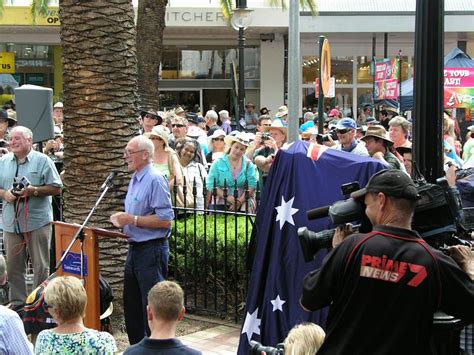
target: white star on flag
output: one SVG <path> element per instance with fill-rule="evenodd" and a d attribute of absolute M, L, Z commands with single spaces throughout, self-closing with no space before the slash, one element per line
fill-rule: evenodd
<path fill-rule="evenodd" d="M 277 297 L 273 300 L 271 300 L 271 302 L 273 306 L 273 312 L 278 311 L 276 310 L 283 311 L 282 308 L 283 304 L 287 302 L 286 301 L 281 299 L 279 295 L 277 295 Z"/>
<path fill-rule="evenodd" d="M 242 332 L 242 334 L 246 333 L 247 334 L 248 342 L 250 343 L 252 336 L 254 333 L 258 335 L 260 335 L 260 329 L 261 319 L 257 319 L 258 308 L 251 314 L 247 312 L 247 313 L 243 327 Z"/>
<path fill-rule="evenodd" d="M 299 209 L 293 208 L 292 207 L 294 201 L 294 197 L 292 198 L 287 202 L 285 202 L 283 195 L 282 197 L 282 201 L 280 206 L 274 208 L 277 210 L 277 214 L 276 221 L 280 221 L 280 230 L 281 230 L 285 222 L 287 222 L 295 226 L 294 221 L 292 215 L 293 215 L 299 211 Z"/>

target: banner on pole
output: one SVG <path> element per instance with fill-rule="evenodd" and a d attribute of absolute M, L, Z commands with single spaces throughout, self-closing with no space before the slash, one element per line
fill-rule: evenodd
<path fill-rule="evenodd" d="M 474 109 L 474 68 L 454 68 L 446 67 L 444 70 L 444 108 L 467 108 Z"/>
<path fill-rule="evenodd" d="M 384 58 L 380 59 L 375 59 L 374 82 L 374 99 L 379 100 L 387 99 L 391 99 L 395 100 L 398 99 L 398 92 L 399 94 L 398 85 L 399 85 L 398 78 L 399 65 L 397 59 Z"/>

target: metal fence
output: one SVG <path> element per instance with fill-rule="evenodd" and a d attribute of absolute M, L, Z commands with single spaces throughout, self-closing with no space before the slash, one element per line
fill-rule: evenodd
<path fill-rule="evenodd" d="M 238 195 L 244 198 L 243 207 L 239 208 L 240 203 L 218 205 L 210 203 L 218 199 L 217 188 L 214 181 L 214 187 L 210 192 L 206 188 L 206 183 L 204 178 L 202 191 L 200 191 L 195 180 L 190 185 L 185 182 L 183 186 L 174 185 L 172 189 L 172 195 L 174 203 L 175 222 L 170 241 L 170 271 L 169 275 L 181 284 L 185 292 L 185 302 L 187 309 L 206 314 L 210 314 L 233 319 L 237 322 L 240 318 L 244 307 L 248 281 L 248 250 L 255 219 L 255 212 L 250 210 L 251 202 L 258 205 L 260 192 L 258 186 L 255 191 L 250 190 L 247 185 L 241 190 L 228 188 L 227 184 L 221 189 L 224 193 L 221 199 L 225 201 L 231 194 L 236 202 Z M 192 199 L 183 198 L 179 204 L 178 194 L 186 196 L 191 193 Z M 204 200 L 203 204 L 198 207 L 198 202 L 200 198 Z M 187 201 L 192 200 L 191 206 L 187 206 Z M 236 182 L 232 182 L 230 186 L 236 186 Z"/>

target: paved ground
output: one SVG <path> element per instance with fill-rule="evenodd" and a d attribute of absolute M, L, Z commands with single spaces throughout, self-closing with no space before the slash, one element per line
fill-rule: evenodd
<path fill-rule="evenodd" d="M 230 324 L 228 325 L 220 325 L 197 332 L 179 337 L 180 340 L 185 344 L 197 350 L 202 351 L 204 355 L 212 355 L 216 354 L 225 355 L 236 355 L 239 339 L 240 329 L 239 325 Z"/>

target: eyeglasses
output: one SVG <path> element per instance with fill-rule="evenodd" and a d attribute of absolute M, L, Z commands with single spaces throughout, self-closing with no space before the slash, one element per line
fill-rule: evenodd
<path fill-rule="evenodd" d="M 349 132 L 350 131 L 352 130 L 348 129 L 343 129 L 341 130 L 340 130 L 335 131 L 339 134 L 345 134 Z"/>
<path fill-rule="evenodd" d="M 211 140 L 216 141 L 224 141 L 224 138 L 218 137 L 219 138 L 214 138 Z"/>
<path fill-rule="evenodd" d="M 125 149 L 123 153 L 124 158 L 125 157 L 128 157 L 132 155 L 133 154 L 145 151 L 145 149 L 140 150 L 136 151 L 131 151 L 127 149 Z"/>
<path fill-rule="evenodd" d="M 172 124 L 172 128 L 181 128 L 186 126 L 182 124 Z"/>

